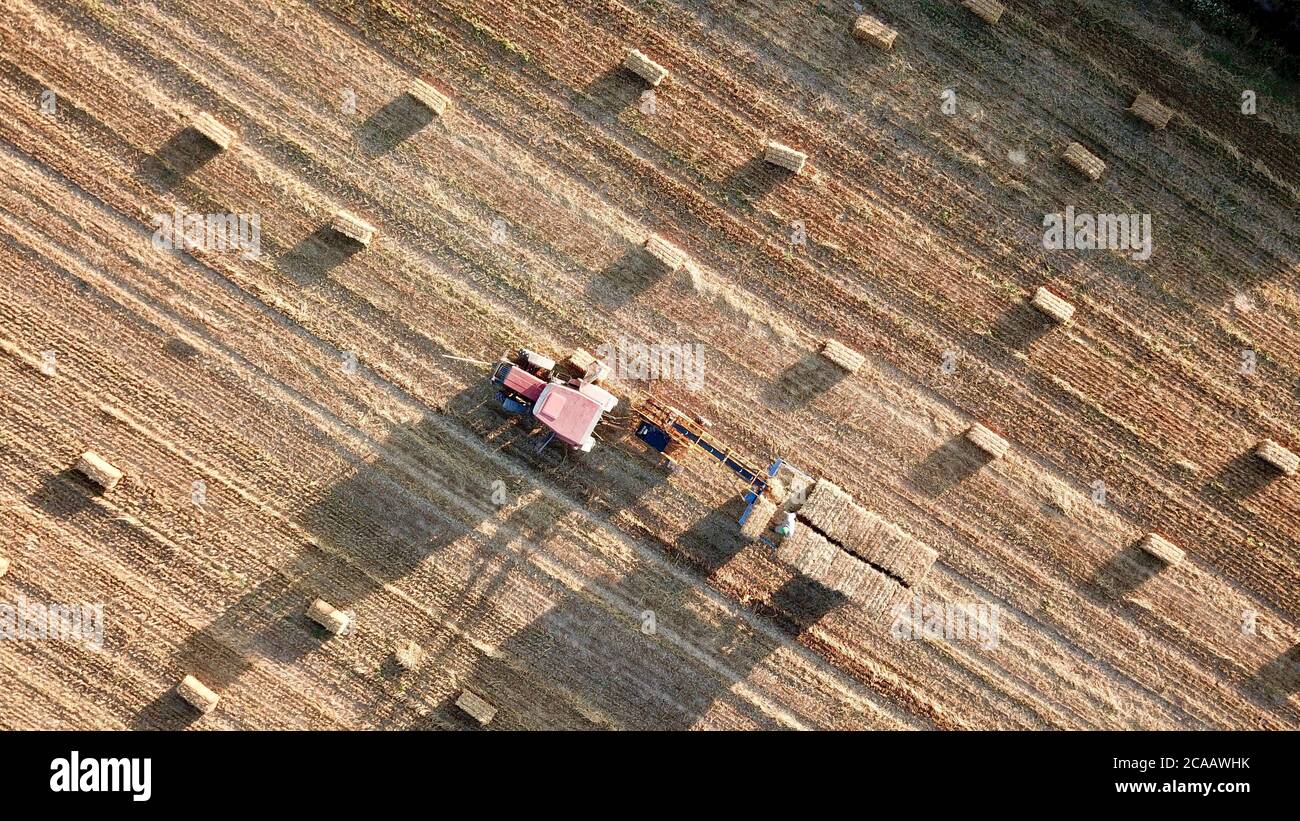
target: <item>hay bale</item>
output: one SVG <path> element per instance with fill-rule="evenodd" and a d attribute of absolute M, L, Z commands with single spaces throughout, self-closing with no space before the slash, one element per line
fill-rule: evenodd
<path fill-rule="evenodd" d="M 1170 566 L 1174 566 L 1180 563 L 1185 555 L 1184 551 L 1166 539 L 1155 533 L 1148 533 L 1139 544 L 1140 549 Z"/>
<path fill-rule="evenodd" d="M 1282 473 L 1288 476 L 1295 476 L 1300 469 L 1300 456 L 1271 439 L 1264 439 L 1259 442 L 1254 451 L 1255 456 L 1272 466 Z"/>
<path fill-rule="evenodd" d="M 189 123 L 192 129 L 221 150 L 227 150 L 235 138 L 235 133 L 230 129 L 220 123 L 210 114 L 206 112 L 201 112 Z"/>
<path fill-rule="evenodd" d="M 683 251 L 657 234 L 650 234 L 643 244 L 646 251 L 667 273 L 679 273 L 689 260 L 688 255 Z"/>
<path fill-rule="evenodd" d="M 851 374 L 856 373 L 865 361 L 865 356 L 849 348 L 836 340 L 828 338 L 824 342 L 820 352 L 823 357 L 841 369 Z"/>
<path fill-rule="evenodd" d="M 120 482 L 124 474 L 93 451 L 86 451 L 81 456 L 75 468 L 87 478 L 105 491 L 111 490 Z"/>
<path fill-rule="evenodd" d="M 10 559 L 0 556 L 0 578 L 6 575 L 10 567 L 11 563 Z"/>
<path fill-rule="evenodd" d="M 399 666 L 408 671 L 417 669 L 424 660 L 424 652 L 417 642 L 411 640 L 407 640 L 398 644 L 394 651 L 394 659 Z"/>
<path fill-rule="evenodd" d="M 456 702 L 456 706 L 476 720 L 482 725 L 486 725 L 491 722 L 497 712 L 496 708 L 479 696 L 467 689 L 462 691 Z"/>
<path fill-rule="evenodd" d="M 807 525 L 823 534 L 860 559 L 895 576 L 908 586 L 921 584 L 937 557 L 937 552 L 890 522 L 857 504 L 849 494 L 825 479 L 818 479 L 803 505 L 795 513 Z"/>
<path fill-rule="evenodd" d="M 769 141 L 765 148 L 764 158 L 766 162 L 782 167 L 796 174 L 801 173 L 807 161 L 807 155 L 790 147 L 774 141 Z"/>
<path fill-rule="evenodd" d="M 767 530 L 770 522 L 777 508 L 773 502 L 766 498 L 761 497 L 753 504 L 748 517 L 740 529 L 740 534 L 744 540 L 750 542 L 757 541 Z"/>
<path fill-rule="evenodd" d="M 1011 447 L 1005 439 L 981 424 L 973 423 L 964 434 L 966 440 L 995 459 L 1002 458 Z"/>
<path fill-rule="evenodd" d="M 668 70 L 652 60 L 638 50 L 630 49 L 627 54 L 623 63 L 624 67 L 641 78 L 651 86 L 658 86 L 669 74 Z"/>
<path fill-rule="evenodd" d="M 451 107 L 451 99 L 423 80 L 415 79 L 411 83 L 407 90 L 408 95 L 436 115 L 441 116 Z"/>
<path fill-rule="evenodd" d="M 883 50 L 890 50 L 897 36 L 897 32 L 876 18 L 869 15 L 863 14 L 857 18 L 853 28 L 853 35 L 858 39 L 869 43 Z"/>
<path fill-rule="evenodd" d="M 1079 143 L 1075 142 L 1069 145 L 1063 155 L 1063 159 L 1080 173 L 1094 181 L 1099 179 L 1105 171 L 1105 163 L 1098 157 L 1090 152 Z"/>
<path fill-rule="evenodd" d="M 346 210 L 338 210 L 331 221 L 331 229 L 336 232 L 364 246 L 368 246 L 376 234 L 376 229 L 371 225 L 354 214 Z"/>
<path fill-rule="evenodd" d="M 307 613 L 308 617 L 334 635 L 339 635 L 347 631 L 351 624 L 351 617 L 346 613 L 335 608 L 325 600 L 317 598 L 309 607 Z"/>
<path fill-rule="evenodd" d="M 995 0 L 962 0 L 962 5 L 990 24 L 996 25 L 1006 8 Z"/>
<path fill-rule="evenodd" d="M 217 705 L 220 699 L 218 695 L 192 675 L 186 675 L 177 688 L 178 694 L 193 707 L 202 713 L 210 713 Z"/>
<path fill-rule="evenodd" d="M 1173 110 L 1162 104 L 1153 97 L 1144 92 L 1140 92 L 1137 96 L 1128 110 L 1138 118 L 1158 129 L 1165 128 L 1173 116 Z"/>
<path fill-rule="evenodd" d="M 1058 323 L 1064 324 L 1069 322 L 1075 310 L 1072 304 L 1044 287 L 1038 287 L 1030 303 L 1034 308 L 1051 318 Z"/>

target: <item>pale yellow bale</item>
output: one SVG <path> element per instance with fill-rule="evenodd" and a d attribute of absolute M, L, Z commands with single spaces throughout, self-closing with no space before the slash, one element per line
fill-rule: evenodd
<path fill-rule="evenodd" d="M 415 79 L 411 83 L 407 91 L 408 95 L 438 116 L 442 115 L 451 107 L 451 99 L 423 80 Z"/>
<path fill-rule="evenodd" d="M 1006 454 L 1010 447 L 1009 443 L 1005 439 L 981 424 L 975 422 L 966 431 L 965 438 L 973 445 L 996 459 L 1000 458 Z"/>
<path fill-rule="evenodd" d="M 865 361 L 865 356 L 849 348 L 836 340 L 827 338 L 824 343 L 820 353 L 826 359 L 843 370 L 851 374 L 856 373 Z"/>
<path fill-rule="evenodd" d="M 807 160 L 807 155 L 790 147 L 774 141 L 770 141 L 766 144 L 764 156 L 766 162 L 779 166 L 798 175 L 803 169 Z"/>
<path fill-rule="evenodd" d="M 6 576 L 11 564 L 11 560 L 6 557 L 0 556 L 0 577 Z"/>
<path fill-rule="evenodd" d="M 652 86 L 657 86 L 669 76 L 669 71 L 638 50 L 632 49 L 627 54 L 623 63 L 624 67 Z"/>
<path fill-rule="evenodd" d="M 990 24 L 997 24 L 1005 10 L 1004 6 L 995 0 L 962 0 L 962 5 Z"/>
<path fill-rule="evenodd" d="M 647 253 L 663 267 L 668 273 L 676 273 L 680 272 L 689 259 L 686 253 L 676 246 L 657 234 L 650 234 L 644 242 L 644 247 Z"/>
<path fill-rule="evenodd" d="M 767 530 L 772 517 L 776 511 L 776 505 L 766 498 L 760 497 L 751 508 L 749 515 L 744 524 L 740 527 L 740 532 L 743 539 L 750 542 L 757 541 Z"/>
<path fill-rule="evenodd" d="M 1264 439 L 1259 442 L 1254 451 L 1256 457 L 1269 464 L 1287 476 L 1295 476 L 1300 470 L 1300 456 L 1271 439 Z"/>
<path fill-rule="evenodd" d="M 376 234 L 376 229 L 369 223 L 347 210 L 340 210 L 335 213 L 331 223 L 332 230 L 364 246 L 368 246 Z"/>
<path fill-rule="evenodd" d="M 417 642 L 410 640 L 406 640 L 399 643 L 394 652 L 394 657 L 398 665 L 406 670 L 414 670 L 420 666 L 424 658 L 424 652 Z"/>
<path fill-rule="evenodd" d="M 317 598 L 310 606 L 307 613 L 312 620 L 323 627 L 334 635 L 340 635 L 347 631 L 351 625 L 351 617 L 346 613 L 335 608 L 325 600 Z"/>
<path fill-rule="evenodd" d="M 86 478 L 106 491 L 111 490 L 118 484 L 123 477 L 122 471 L 110 464 L 94 451 L 86 451 L 81 456 L 75 468 L 86 477 Z"/>
<path fill-rule="evenodd" d="M 1158 129 L 1165 128 L 1173 116 L 1173 110 L 1164 105 L 1147 93 L 1141 92 L 1137 96 L 1128 110 L 1138 118 Z"/>
<path fill-rule="evenodd" d="M 462 691 L 455 705 L 482 725 L 486 725 L 492 721 L 497 711 L 491 704 L 476 694 L 467 689 Z"/>
<path fill-rule="evenodd" d="M 211 712 L 217 705 L 220 699 L 218 695 L 192 675 L 186 675 L 176 690 L 180 696 L 194 708 L 205 714 Z"/>
<path fill-rule="evenodd" d="M 871 511 L 859 509 L 861 512 L 852 528 L 845 533 L 845 537 L 841 544 L 860 558 L 896 577 L 909 587 L 915 587 L 922 583 L 937 558 L 937 552 L 896 525 Z"/>
<path fill-rule="evenodd" d="M 1063 155 L 1063 159 L 1080 173 L 1093 180 L 1099 180 L 1105 170 L 1106 165 L 1100 158 L 1090 152 L 1079 143 L 1075 142 L 1069 145 Z"/>
<path fill-rule="evenodd" d="M 1038 287 L 1030 303 L 1037 310 L 1061 324 L 1068 323 L 1076 310 L 1072 304 L 1044 287 Z"/>
<path fill-rule="evenodd" d="M 1149 533 L 1139 542 L 1139 547 L 1145 552 L 1171 566 L 1179 564 L 1183 559 L 1185 555 L 1184 551 L 1163 537 L 1155 533 Z"/>
<path fill-rule="evenodd" d="M 191 128 L 220 149 L 226 151 L 235 139 L 235 133 L 230 129 L 220 123 L 210 114 L 206 112 L 201 112 L 190 123 Z"/>
<path fill-rule="evenodd" d="M 890 50 L 897 37 L 897 32 L 876 18 L 869 15 L 863 14 L 857 18 L 853 28 L 853 35 L 857 38 L 884 50 Z"/>

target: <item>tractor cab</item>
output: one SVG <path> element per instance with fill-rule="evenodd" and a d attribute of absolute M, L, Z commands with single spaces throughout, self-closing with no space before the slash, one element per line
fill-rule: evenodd
<path fill-rule="evenodd" d="M 499 386 L 498 397 L 504 410 L 511 413 L 530 415 L 549 431 L 538 448 L 539 452 L 554 439 L 574 449 L 588 453 L 595 445 L 594 431 L 605 413 L 612 411 L 618 404 L 617 398 L 596 383 L 608 373 L 608 367 L 583 351 L 575 351 L 561 366 L 551 359 L 525 349 L 513 360 L 504 360 L 495 367 L 492 382 Z"/>

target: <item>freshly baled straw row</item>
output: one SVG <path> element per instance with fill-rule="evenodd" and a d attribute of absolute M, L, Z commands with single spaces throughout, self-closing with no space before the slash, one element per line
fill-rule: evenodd
<path fill-rule="evenodd" d="M 871 612 L 884 612 L 902 589 L 896 581 L 875 569 L 865 562 L 826 539 L 809 527 L 798 527 L 792 536 L 782 541 L 777 550 L 777 558 L 808 578 L 829 589 L 839 593 L 850 600 L 863 605 Z"/>
<path fill-rule="evenodd" d="M 759 497 L 753 505 L 745 522 L 740 529 L 742 538 L 746 541 L 752 542 L 758 540 L 766 530 L 777 508 L 775 504 L 766 498 Z"/>

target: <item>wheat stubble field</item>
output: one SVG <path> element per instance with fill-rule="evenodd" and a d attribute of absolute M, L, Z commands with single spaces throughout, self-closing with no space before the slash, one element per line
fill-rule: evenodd
<path fill-rule="evenodd" d="M 0 641 L 0 727 L 19 728 L 471 728 L 453 701 L 468 687 L 498 708 L 494 728 L 1293 728 L 1300 726 L 1300 479 L 1273 474 L 1249 454 L 1262 437 L 1300 446 L 1300 107 L 1284 87 L 1259 87 L 1249 52 L 1201 32 L 1168 4 L 1014 0 L 995 27 L 950 0 L 878 0 L 865 8 L 900 32 L 890 52 L 853 39 L 853 2 L 414 2 L 12 2 L 0 14 L 0 549 L 11 560 L 0 601 L 103 602 L 106 635 L 99 652 L 72 642 Z M 918 594 L 927 601 L 996 603 L 1001 613 L 998 644 L 892 638 L 889 613 L 829 601 L 762 546 L 738 539 L 736 482 L 703 460 L 671 475 L 617 425 L 591 454 L 543 451 L 493 405 L 486 367 L 448 357 L 489 360 L 522 345 L 556 354 L 621 338 L 702 343 L 705 385 L 613 383 L 624 404 L 651 393 L 708 416 L 721 437 L 758 460 L 778 454 L 835 484 L 939 553 Z M 1065 208 L 1153 215 L 1155 252 L 1143 263 L 1115 251 L 1044 251 L 1041 219 Z M 155 249 L 153 215 L 177 211 L 260 214 L 261 255 Z M 176 137 L 203 110 L 238 134 L 229 149 L 177 170 Z M 698 263 L 691 276 L 649 274 L 638 247 L 649 231 L 670 237 Z M 810 380 L 809 365 L 827 336 L 867 355 L 854 376 Z M 342 249 L 322 230 L 345 207 L 378 228 L 370 247 Z M 619 65 L 637 47 L 671 70 L 647 114 L 642 82 Z M 355 633 L 331 638 L 302 615 L 317 596 L 356 614 Z M 123 469 L 121 484 L 101 493 L 71 469 L 88 448 Z M 1005 435 L 1012 451 L 985 464 L 959 438 L 976 419 Z M 1046 325 L 1026 302 L 1045 283 L 1077 307 L 1070 325 Z M 1155 530 L 1187 551 L 1180 565 L 1153 570 L 1132 545 Z M 403 95 L 413 77 L 427 80 L 453 100 L 443 117 L 421 117 Z M 1179 112 L 1157 132 L 1123 110 L 1144 89 Z M 808 153 L 809 169 L 794 177 L 760 161 L 769 138 Z M 192 673 L 222 696 L 216 711 L 198 715 L 174 691 Z M 1097 183 L 1074 173 L 1059 154 L 1078 140 L 1108 163 Z M 412 640 L 424 651 L 418 670 L 394 665 L 393 648 Z M 1256 88 L 1259 113 L 1240 113 L 1241 90 Z M 957 92 L 956 114 L 940 111 L 946 88 Z M 1242 350 L 1256 352 L 1256 372 L 1241 373 Z M 806 226 L 807 244 L 790 244 L 795 220 Z"/>

